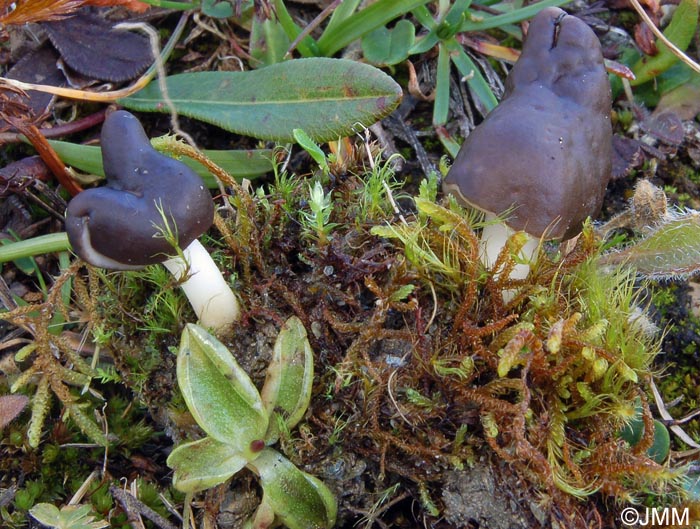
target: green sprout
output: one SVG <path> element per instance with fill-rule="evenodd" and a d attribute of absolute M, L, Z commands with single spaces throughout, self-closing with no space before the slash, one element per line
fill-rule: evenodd
<path fill-rule="evenodd" d="M 309 238 L 315 239 L 320 245 L 324 245 L 328 242 L 330 234 L 337 224 L 330 222 L 330 217 L 333 210 L 333 206 L 331 193 L 326 194 L 320 182 L 316 181 L 313 187 L 309 186 L 309 201 L 308 203 L 310 211 L 301 211 L 302 215 L 301 219 L 304 230 Z"/>
<path fill-rule="evenodd" d="M 302 471 L 270 446 L 278 440 L 281 421 L 283 429 L 291 429 L 301 420 L 309 404 L 313 377 L 313 354 L 303 325 L 297 317 L 291 317 L 284 325 L 277 338 L 263 390 L 259 392 L 245 372 L 222 343 L 197 325 L 188 324 L 183 332 L 177 362 L 177 377 L 185 402 L 198 424 L 208 434 L 205 438 L 180 445 L 168 457 L 167 464 L 174 469 L 173 484 L 179 490 L 189 493 L 203 490 L 223 483 L 245 467 L 252 471 L 259 477 L 263 495 L 262 502 L 249 524 L 257 528 L 270 527 L 280 523 L 292 529 L 324 529 L 334 526 L 337 508 L 336 499 L 328 488 L 318 479 Z"/>

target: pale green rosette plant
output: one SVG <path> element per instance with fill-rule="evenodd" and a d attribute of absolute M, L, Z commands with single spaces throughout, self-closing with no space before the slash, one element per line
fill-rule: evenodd
<path fill-rule="evenodd" d="M 278 441 L 280 428 L 291 429 L 300 421 L 309 405 L 313 376 L 313 354 L 304 328 L 299 318 L 291 317 L 284 325 L 275 342 L 273 356 L 262 392 L 258 392 L 249 377 L 222 343 L 197 325 L 188 324 L 183 332 L 177 362 L 177 379 L 187 406 L 208 437 L 179 445 L 168 457 L 167 464 L 174 469 L 174 485 L 179 490 L 190 493 L 200 491 L 222 483 L 246 466 L 259 476 L 263 495 L 261 504 L 248 525 L 257 529 L 282 524 L 291 529 L 325 529 L 334 526 L 337 508 L 335 496 L 320 480 L 302 471 L 281 454 L 269 446 Z"/>

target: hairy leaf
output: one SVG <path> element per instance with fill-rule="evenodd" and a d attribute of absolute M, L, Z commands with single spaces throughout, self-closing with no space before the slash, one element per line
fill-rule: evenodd
<path fill-rule="evenodd" d="M 625 265 L 633 267 L 639 275 L 650 279 L 659 280 L 682 279 L 690 277 L 700 272 L 700 212 L 691 211 L 670 216 L 658 225 L 643 239 L 618 252 L 610 253 L 602 257 L 601 263 L 605 265 Z"/>

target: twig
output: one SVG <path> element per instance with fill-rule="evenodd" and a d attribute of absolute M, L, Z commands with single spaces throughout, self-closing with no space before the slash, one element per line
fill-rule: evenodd
<path fill-rule="evenodd" d="M 675 421 L 667 410 L 660 393 L 652 378 L 650 381 L 650 387 L 652 391 L 656 405 L 658 409 L 659 413 L 666 423 L 670 425 L 669 429 L 677 435 L 680 439 L 693 448 L 700 448 L 700 444 L 691 438 Z"/>
<path fill-rule="evenodd" d="M 56 138 L 85 130 L 93 127 L 103 122 L 105 117 L 106 108 L 87 116 L 64 124 L 49 128 L 38 128 L 39 132 L 47 139 Z M 17 143 L 26 141 L 26 137 L 23 134 L 15 132 L 8 132 L 6 133 L 0 133 L 0 145 L 8 143 Z"/>
<path fill-rule="evenodd" d="M 159 50 L 159 35 L 153 27 L 145 23 L 141 22 L 132 23 L 130 22 L 123 22 L 115 26 L 116 29 L 136 29 L 146 34 L 149 39 L 151 49 L 154 59 L 154 64 L 157 75 L 157 81 L 164 102 L 170 112 L 171 124 L 174 132 L 192 146 L 197 147 L 192 137 L 181 129 L 178 116 L 177 110 L 169 95 L 166 80 L 166 73 L 164 63 Z"/>
<path fill-rule="evenodd" d="M 68 505 L 78 505 L 82 500 L 92 483 L 99 475 L 98 471 L 94 470 L 85 480 L 69 501 Z"/>
<path fill-rule="evenodd" d="M 129 493 L 114 485 L 111 485 L 109 490 L 113 497 L 120 503 L 130 519 L 134 515 L 139 515 L 143 516 L 162 529 L 178 529 L 175 525 L 170 522 Z"/>
<path fill-rule="evenodd" d="M 8 118 L 7 121 L 23 134 L 35 148 L 42 160 L 65 189 L 69 192 L 71 196 L 75 196 L 82 191 L 82 189 L 67 170 L 65 165 L 40 131 L 39 128 L 32 124 L 22 123 L 19 119 L 13 118 Z"/>
<path fill-rule="evenodd" d="M 640 4 L 638 0 L 629 0 L 635 10 L 648 26 L 657 38 L 665 44 L 673 54 L 677 56 L 682 61 L 688 65 L 692 69 L 696 72 L 700 73 L 700 65 L 687 55 L 665 36 L 656 26 Z"/>

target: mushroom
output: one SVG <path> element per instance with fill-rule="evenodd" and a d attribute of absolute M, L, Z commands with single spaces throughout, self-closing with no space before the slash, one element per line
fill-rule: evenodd
<path fill-rule="evenodd" d="M 78 256 L 94 266 L 117 270 L 136 270 L 151 264 L 163 263 L 181 285 L 202 325 L 221 332 L 238 319 L 240 310 L 237 300 L 209 254 L 197 239 L 213 222 L 214 208 L 211 196 L 198 175 L 186 165 L 154 150 L 140 123 L 135 116 L 125 111 L 115 111 L 108 116 L 102 128 L 101 139 L 104 170 L 107 181 L 105 186 L 80 192 L 69 204 L 65 221 L 69 241 Z M 177 251 L 168 233 L 176 238 L 177 248 L 184 248 L 179 256 L 168 257 Z"/>
<path fill-rule="evenodd" d="M 521 55 L 507 78 L 503 100 L 466 139 L 443 183 L 443 191 L 454 194 L 464 204 L 484 211 L 489 222 L 482 233 L 482 261 L 491 268 L 509 236 L 516 231 L 523 231 L 530 235 L 530 240 L 522 251 L 529 262 L 538 248 L 540 240 L 567 240 L 578 234 L 585 219 L 599 212 L 610 175 L 612 158 L 611 93 L 599 41 L 592 30 L 582 21 L 558 8 L 551 7 L 542 10 L 531 22 Z M 529 272 L 529 265 L 517 265 L 511 278 L 525 278 Z M 497 220 L 505 215 L 505 222 Z"/>

